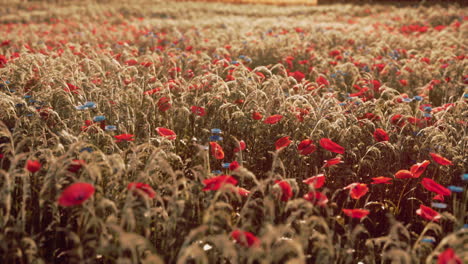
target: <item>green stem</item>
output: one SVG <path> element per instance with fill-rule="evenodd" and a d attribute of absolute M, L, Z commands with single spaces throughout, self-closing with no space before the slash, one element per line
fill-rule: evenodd
<path fill-rule="evenodd" d="M 400 203 L 402 199 L 402 197 L 408 184 L 409 184 L 410 180 L 408 181 L 407 181 L 402 190 L 400 194 L 399 198 L 395 212 L 395 216 L 399 214 L 400 208 Z"/>

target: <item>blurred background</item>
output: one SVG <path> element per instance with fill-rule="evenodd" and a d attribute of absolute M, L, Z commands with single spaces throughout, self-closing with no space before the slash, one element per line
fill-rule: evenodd
<path fill-rule="evenodd" d="M 162 2 L 169 2 L 173 1 L 178 2 L 188 1 L 209 2 L 240 3 L 238 4 L 264 4 L 287 5 L 311 5 L 342 4 L 388 4 L 405 6 L 410 5 L 432 5 L 437 4 L 441 5 L 458 4 L 461 6 L 468 6 L 468 0 L 149 0 L 147 1 Z M 134 2 L 131 0 L 0 0 L 0 4 L 6 4 L 34 2 L 62 3 L 81 2 L 95 2 L 102 3 L 115 1 L 124 2 Z"/>
<path fill-rule="evenodd" d="M 277 4 L 281 5 L 296 4 L 313 5 L 322 4 L 335 4 L 339 3 L 344 4 L 348 3 L 357 4 L 380 4 L 407 5 L 429 5 L 438 4 L 443 5 L 454 4 L 458 4 L 464 6 L 468 5 L 468 0 L 174 0 L 177 1 L 194 1 L 215 2 L 238 3 L 246 3 L 269 4 Z"/>

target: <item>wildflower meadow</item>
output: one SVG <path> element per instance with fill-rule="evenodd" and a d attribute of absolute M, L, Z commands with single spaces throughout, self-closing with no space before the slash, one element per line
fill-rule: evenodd
<path fill-rule="evenodd" d="M 283 6 L 141 0 L 129 1 L 12 1 L 0 6 L 0 263 L 340 263 L 468 263 L 468 122 L 468 8 L 457 5 L 433 6 L 355 5 Z"/>

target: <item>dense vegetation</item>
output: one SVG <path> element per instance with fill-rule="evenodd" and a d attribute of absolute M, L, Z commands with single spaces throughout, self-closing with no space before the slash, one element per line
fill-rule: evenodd
<path fill-rule="evenodd" d="M 468 259 L 467 171 L 468 59 L 466 55 L 468 28 L 466 9 L 457 7 L 407 7 L 342 5 L 311 7 L 281 7 L 140 1 L 124 4 L 119 1 L 88 5 L 76 1 L 59 4 L 23 3 L 5 5 L 0 12 L 0 241 L 0 256 L 4 263 L 308 263 L 448 263 L 449 259 L 458 263 Z"/>

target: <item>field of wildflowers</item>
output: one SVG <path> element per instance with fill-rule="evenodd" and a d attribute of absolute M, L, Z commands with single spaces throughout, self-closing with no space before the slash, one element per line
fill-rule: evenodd
<path fill-rule="evenodd" d="M 108 0 L 97 3 L 74 1 L 53 4 L 37 2 L 4 4 L 0 12 L 0 259 L 4 263 L 461 263 L 468 261 L 467 121 L 468 111 L 467 9 L 455 6 L 411 7 L 337 5 L 310 7 L 287 7 L 139 0 L 128 3 Z"/>

